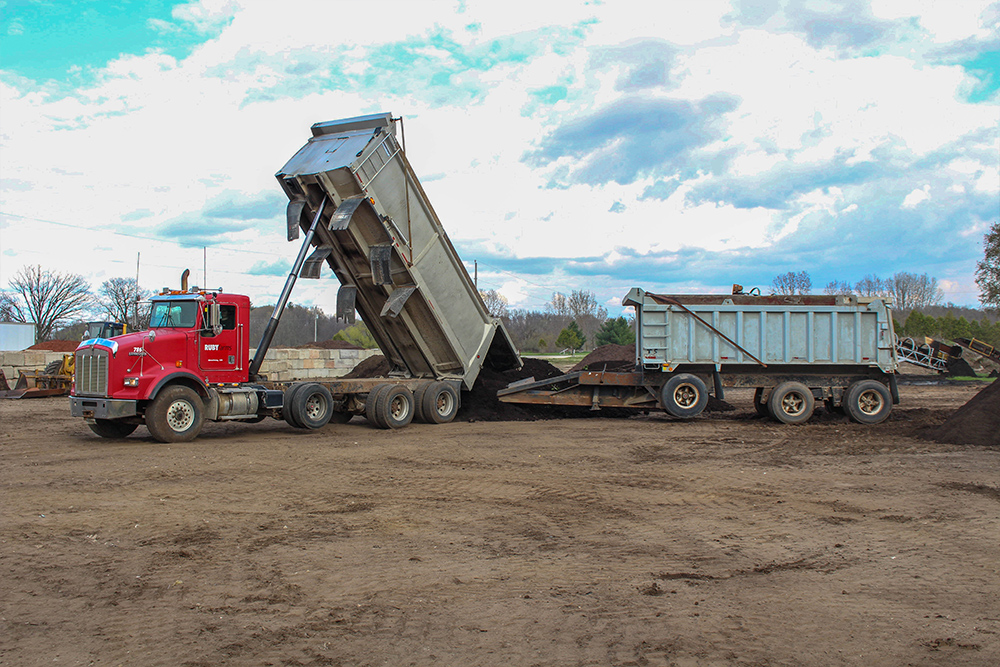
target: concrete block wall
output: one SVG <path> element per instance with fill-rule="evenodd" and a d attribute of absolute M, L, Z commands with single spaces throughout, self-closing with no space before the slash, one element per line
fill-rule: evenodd
<path fill-rule="evenodd" d="M 343 376 L 349 372 L 364 359 L 382 353 L 378 350 L 324 349 L 278 349 L 271 349 L 262 365 L 261 372 L 273 381 L 281 381 Z M 62 359 L 64 353 L 29 350 L 14 352 L 8 351 L 0 352 L 0 366 L 12 386 L 21 371 L 30 372 L 43 370 L 48 363 Z M 249 358 L 253 357 L 253 349 Z"/>
<path fill-rule="evenodd" d="M 22 351 L 6 351 L 0 352 L 0 370 L 2 370 L 11 386 L 17 379 L 21 371 L 28 372 L 42 371 L 50 363 L 54 361 L 61 361 L 65 353 L 34 350 L 24 350 Z"/>

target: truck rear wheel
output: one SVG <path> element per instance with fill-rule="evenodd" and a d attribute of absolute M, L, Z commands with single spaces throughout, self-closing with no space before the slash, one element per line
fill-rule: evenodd
<path fill-rule="evenodd" d="M 700 378 L 692 374 L 684 373 L 671 377 L 663 387 L 661 393 L 661 402 L 664 408 L 670 415 L 681 418 L 691 418 L 701 413 L 707 405 L 708 399 L 707 387 Z"/>
<path fill-rule="evenodd" d="M 145 414 L 146 425 L 153 438 L 161 442 L 184 442 L 193 440 L 199 434 L 204 422 L 204 403 L 194 389 L 181 385 L 173 385 L 162 390 L 147 408 Z"/>
<path fill-rule="evenodd" d="M 365 414 L 366 418 L 371 424 L 377 428 L 389 428 L 386 424 L 382 423 L 377 412 L 377 404 L 378 396 L 384 391 L 389 389 L 391 385 L 387 384 L 378 384 L 369 393 L 366 399 L 366 403 Z"/>
<path fill-rule="evenodd" d="M 418 414 L 422 413 L 423 421 L 436 424 L 449 423 L 455 418 L 459 405 L 458 394 L 454 387 L 446 382 L 440 381 L 433 383 L 417 396 L 421 402 L 418 408 Z"/>
<path fill-rule="evenodd" d="M 814 411 L 815 401 L 811 390 L 805 385 L 799 382 L 789 381 L 780 384 L 772 391 L 768 401 L 768 406 L 771 413 L 777 420 L 787 424 L 799 424 L 808 420 Z"/>
<path fill-rule="evenodd" d="M 883 383 L 873 380 L 862 380 L 849 385 L 842 404 L 849 417 L 855 422 L 865 424 L 877 424 L 888 418 L 892 408 L 892 398 L 889 390 Z"/>
<path fill-rule="evenodd" d="M 329 422 L 333 413 L 333 400 L 330 391 L 323 385 L 316 383 L 307 383 L 294 394 L 291 406 L 294 417 L 304 428 L 315 429 L 321 428 Z"/>
<path fill-rule="evenodd" d="M 414 413 L 414 398 L 412 392 L 404 385 L 388 385 L 386 389 L 378 394 L 375 405 L 378 423 L 382 428 L 397 429 L 408 425 L 412 420 Z"/>
<path fill-rule="evenodd" d="M 294 383 L 285 391 L 283 396 L 282 417 L 288 424 L 295 428 L 306 428 L 298 419 L 298 416 L 294 408 L 294 401 L 296 394 L 308 383 Z"/>
<path fill-rule="evenodd" d="M 93 423 L 88 423 L 89 428 L 96 434 L 102 438 L 115 439 L 122 439 L 133 433 L 139 424 L 122 422 L 117 420 L 98 419 Z"/>

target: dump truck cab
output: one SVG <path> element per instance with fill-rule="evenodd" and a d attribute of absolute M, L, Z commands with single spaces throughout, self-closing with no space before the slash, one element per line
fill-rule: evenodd
<path fill-rule="evenodd" d="M 173 394 L 183 393 L 193 412 L 202 414 L 203 403 L 211 404 L 217 394 L 215 387 L 245 383 L 248 378 L 248 346 L 250 302 L 247 296 L 193 288 L 189 291 L 165 291 L 151 299 L 150 330 L 130 333 L 112 338 L 94 337 L 83 341 L 76 350 L 74 384 L 70 400 L 71 415 L 85 418 L 95 432 L 132 430 L 145 420 L 149 427 L 149 411 L 168 390 Z"/>

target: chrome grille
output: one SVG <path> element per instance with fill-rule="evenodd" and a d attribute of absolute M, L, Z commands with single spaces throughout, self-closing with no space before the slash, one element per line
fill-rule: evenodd
<path fill-rule="evenodd" d="M 75 383 L 77 395 L 92 395 L 107 396 L 109 353 L 105 350 L 94 348 L 90 348 L 77 352 L 75 364 Z"/>

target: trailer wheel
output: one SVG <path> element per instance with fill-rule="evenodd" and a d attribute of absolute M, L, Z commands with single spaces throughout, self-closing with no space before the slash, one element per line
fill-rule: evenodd
<path fill-rule="evenodd" d="M 204 403 L 194 389 L 181 385 L 173 385 L 162 390 L 147 408 L 145 414 L 146 425 L 153 438 L 161 442 L 184 442 L 193 440 L 199 434 L 204 422 Z"/>
<path fill-rule="evenodd" d="M 121 439 L 126 437 L 136 430 L 139 424 L 123 422 L 117 420 L 97 419 L 95 423 L 88 423 L 89 428 L 96 434 L 102 438 L 115 439 Z"/>
<path fill-rule="evenodd" d="M 889 417 L 892 407 L 891 395 L 888 388 L 880 382 L 873 380 L 864 380 L 853 383 L 849 386 L 843 402 L 843 406 L 849 417 L 855 422 L 865 424 L 879 424 Z"/>
<path fill-rule="evenodd" d="M 323 427 L 330 421 L 333 411 L 333 402 L 332 395 L 326 387 L 317 383 L 305 383 L 301 389 L 295 393 L 291 404 L 293 417 L 305 428 L 316 430 Z"/>
<path fill-rule="evenodd" d="M 396 429 L 404 427 L 411 422 L 414 414 L 414 398 L 412 392 L 406 387 L 402 385 L 388 385 L 386 389 L 378 394 L 375 405 L 376 417 L 382 428 Z"/>
<path fill-rule="evenodd" d="M 815 402 L 812 392 L 807 386 L 799 382 L 789 381 L 780 384 L 772 391 L 768 401 L 768 406 L 775 419 L 787 424 L 799 424 L 808 420 L 813 413 Z"/>
<path fill-rule="evenodd" d="M 755 413 L 762 417 L 770 416 L 767 400 L 767 393 L 765 387 L 757 387 L 753 397 Z"/>
<path fill-rule="evenodd" d="M 413 421 L 420 423 L 429 423 L 429 420 L 424 413 L 424 395 L 435 383 L 435 381 L 420 382 L 413 391 L 414 399 L 414 414 Z"/>
<path fill-rule="evenodd" d="M 691 418 L 701 413 L 707 405 L 708 395 L 706 384 L 698 377 L 691 374 L 683 373 L 670 378 L 663 387 L 661 393 L 661 402 L 664 408 L 670 415 L 681 418 Z"/>
<path fill-rule="evenodd" d="M 295 428 L 306 428 L 299 420 L 297 413 L 294 408 L 294 400 L 297 393 L 308 383 L 294 383 L 285 391 L 283 396 L 282 417 L 288 424 Z"/>
<path fill-rule="evenodd" d="M 459 396 L 454 387 L 446 382 L 440 381 L 433 383 L 419 395 L 420 404 L 417 410 L 418 414 L 422 413 L 423 421 L 436 424 L 449 423 L 455 418 L 459 405 Z"/>
<path fill-rule="evenodd" d="M 369 393 L 366 400 L 365 413 L 366 418 L 371 424 L 377 428 L 387 428 L 389 427 L 381 422 L 377 410 L 377 404 L 378 396 L 384 391 L 388 389 L 391 385 L 387 384 L 378 384 Z"/>

